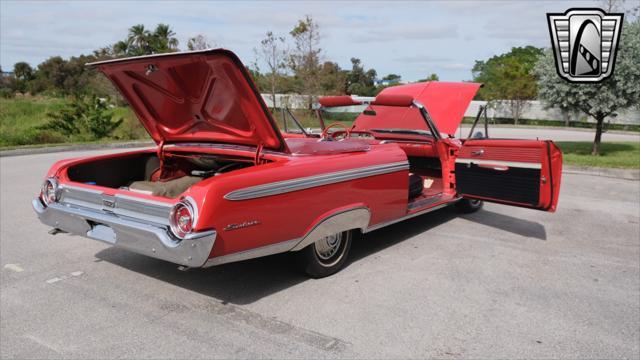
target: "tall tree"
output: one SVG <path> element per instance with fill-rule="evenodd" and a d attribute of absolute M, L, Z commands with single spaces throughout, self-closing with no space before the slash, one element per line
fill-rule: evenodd
<path fill-rule="evenodd" d="M 288 50 L 287 50 L 284 37 L 274 35 L 272 31 L 268 31 L 264 39 L 259 43 L 261 44 L 260 49 L 256 51 L 257 56 L 261 58 L 268 68 L 269 72 L 267 76 L 269 83 L 269 90 L 271 95 L 273 107 L 278 107 L 276 101 L 276 91 L 279 79 L 282 77 L 282 70 L 285 69 L 288 56 Z"/>
<path fill-rule="evenodd" d="M 290 32 L 294 42 L 294 50 L 291 55 L 289 64 L 291 69 L 300 80 L 300 92 L 308 97 L 308 107 L 311 108 L 313 101 L 313 95 L 316 95 L 319 90 L 319 78 L 321 51 L 319 44 L 320 40 L 319 25 L 308 15 L 303 19 L 299 20 L 298 23 Z"/>
<path fill-rule="evenodd" d="M 337 63 L 329 61 L 325 61 L 321 66 L 320 73 L 320 87 L 323 94 L 334 95 L 341 95 L 346 93 L 345 85 L 348 72 L 341 69 Z"/>
<path fill-rule="evenodd" d="M 145 28 L 143 24 L 139 24 L 132 26 L 129 30 L 127 41 L 129 45 L 127 55 L 143 55 L 151 53 L 150 44 L 151 33 Z"/>
<path fill-rule="evenodd" d="M 604 122 L 605 118 L 616 114 L 620 110 L 632 107 L 638 108 L 640 103 L 640 53 L 640 20 L 636 19 L 632 22 L 627 22 L 623 24 L 614 73 L 607 79 L 599 83 L 588 84 L 568 82 L 558 76 L 555 69 L 555 60 L 551 49 L 547 50 L 537 63 L 533 72 L 538 77 L 539 97 L 551 106 L 585 113 L 594 118 L 596 122 L 596 128 L 592 151 L 592 155 L 599 155 Z"/>
<path fill-rule="evenodd" d="M 516 125 L 524 110 L 527 102 L 537 97 L 537 85 L 532 70 L 538 58 L 542 53 L 542 49 L 531 46 L 513 48 L 510 52 L 492 57 L 486 61 L 476 61 L 472 71 L 475 82 L 483 83 L 484 87 L 479 90 L 479 97 L 485 100 L 507 100 L 513 118 Z"/>
<path fill-rule="evenodd" d="M 131 44 L 127 41 L 119 41 L 112 45 L 110 49 L 105 49 L 106 51 L 111 50 L 112 54 L 116 56 L 124 56 L 130 53 L 130 48 Z"/>
<path fill-rule="evenodd" d="M 14 64 L 14 70 L 13 68 L 14 75 L 17 79 L 24 80 L 29 80 L 33 78 L 33 69 L 28 63 L 24 62 L 19 62 Z"/>
<path fill-rule="evenodd" d="M 19 62 L 14 64 L 13 75 L 15 79 L 14 90 L 24 94 L 27 90 L 27 83 L 34 78 L 34 72 L 32 67 L 28 63 L 24 62 Z"/>
<path fill-rule="evenodd" d="M 387 81 L 390 84 L 397 84 L 401 82 L 402 80 L 402 79 L 401 75 L 395 74 L 388 74 L 382 78 L 383 81 Z"/>
<path fill-rule="evenodd" d="M 178 50 L 178 46 L 179 42 L 175 36 L 176 34 L 169 25 L 160 23 L 156 27 L 150 38 L 149 44 L 151 48 L 151 53 L 161 53 L 174 52 Z"/>
<path fill-rule="evenodd" d="M 127 38 L 112 45 L 111 49 L 115 57 L 127 56 L 136 56 L 160 53 L 174 52 L 178 50 L 178 39 L 174 36 L 176 35 L 169 25 L 161 23 L 157 25 L 153 32 L 149 31 L 143 24 L 138 24 L 129 28 Z"/>
<path fill-rule="evenodd" d="M 209 49 L 215 47 L 215 44 L 206 37 L 206 36 L 202 34 L 199 34 L 189 39 L 187 43 L 187 49 L 190 51 L 200 50 L 204 50 Z"/>
<path fill-rule="evenodd" d="M 439 77 L 436 73 L 432 73 L 426 78 L 418 80 L 417 82 L 435 81 L 439 81 Z"/>
<path fill-rule="evenodd" d="M 61 56 L 55 56 L 47 59 L 38 65 L 36 73 L 36 77 L 31 85 L 32 90 L 37 93 L 45 91 L 62 92 L 65 81 L 68 75 L 65 68 L 66 62 Z"/>
<path fill-rule="evenodd" d="M 377 75 L 376 71 L 372 69 L 365 70 L 360 59 L 356 58 L 351 58 L 352 67 L 351 71 L 348 72 L 347 77 L 346 89 L 348 94 L 355 94 L 365 96 L 372 96 L 376 94 L 375 82 Z"/>

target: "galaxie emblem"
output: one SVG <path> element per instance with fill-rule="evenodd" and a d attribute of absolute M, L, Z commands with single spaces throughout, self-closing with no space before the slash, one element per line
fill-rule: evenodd
<path fill-rule="evenodd" d="M 102 202 L 103 202 L 103 206 L 109 208 L 115 208 L 115 201 L 106 199 L 103 199 Z"/>
<path fill-rule="evenodd" d="M 244 228 L 251 226 L 259 225 L 261 221 L 256 220 L 252 220 L 250 221 L 246 221 L 241 223 L 237 223 L 229 224 L 223 228 L 225 231 L 229 231 L 236 230 Z"/>
<path fill-rule="evenodd" d="M 613 73 L 620 31 L 624 14 L 608 14 L 600 9 L 570 9 L 564 13 L 548 13 L 547 17 L 556 63 L 556 69 L 559 76 L 571 82 L 599 82 L 607 78 Z"/>

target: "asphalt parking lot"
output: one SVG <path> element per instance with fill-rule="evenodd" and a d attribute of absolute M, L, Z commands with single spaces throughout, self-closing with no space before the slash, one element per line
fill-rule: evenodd
<path fill-rule="evenodd" d="M 565 173 L 558 211 L 554 214 L 489 204 L 479 213 L 462 216 L 447 208 L 372 233 L 353 245 L 349 267 L 334 276 L 312 281 L 292 270 L 288 256 L 277 256 L 182 273 L 172 264 L 115 249 L 91 240 L 64 234 L 47 235 L 48 228 L 38 222 L 30 204 L 47 169 L 55 160 L 99 152 L 69 152 L 0 158 L 1 205 L 0 210 L 0 354 L 2 358 L 298 358 L 302 357 L 323 358 L 639 358 L 640 350 L 640 184 L 636 181 Z"/>

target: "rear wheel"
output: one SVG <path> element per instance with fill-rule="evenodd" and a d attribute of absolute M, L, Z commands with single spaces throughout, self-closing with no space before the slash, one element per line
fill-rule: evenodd
<path fill-rule="evenodd" d="M 462 213 L 472 213 L 478 211 L 482 208 L 484 203 L 482 200 L 479 200 L 469 199 L 464 198 L 456 202 L 455 206 L 457 211 L 461 212 Z"/>
<path fill-rule="evenodd" d="M 354 231 L 345 231 L 325 237 L 321 239 L 301 250 L 297 254 L 300 265 L 302 269 L 305 273 L 314 278 L 320 278 L 332 275 L 340 270 L 345 264 L 350 249 Z"/>

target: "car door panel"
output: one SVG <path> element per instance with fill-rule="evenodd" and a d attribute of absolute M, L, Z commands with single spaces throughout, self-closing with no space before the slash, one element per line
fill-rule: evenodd
<path fill-rule="evenodd" d="M 524 140 L 488 139 L 475 139 L 466 141 L 459 151 L 455 164 L 455 170 L 456 188 L 459 194 L 466 197 L 479 199 L 511 205 L 526 207 L 548 211 L 555 211 L 557 204 L 561 177 L 562 153 L 552 141 Z"/>

